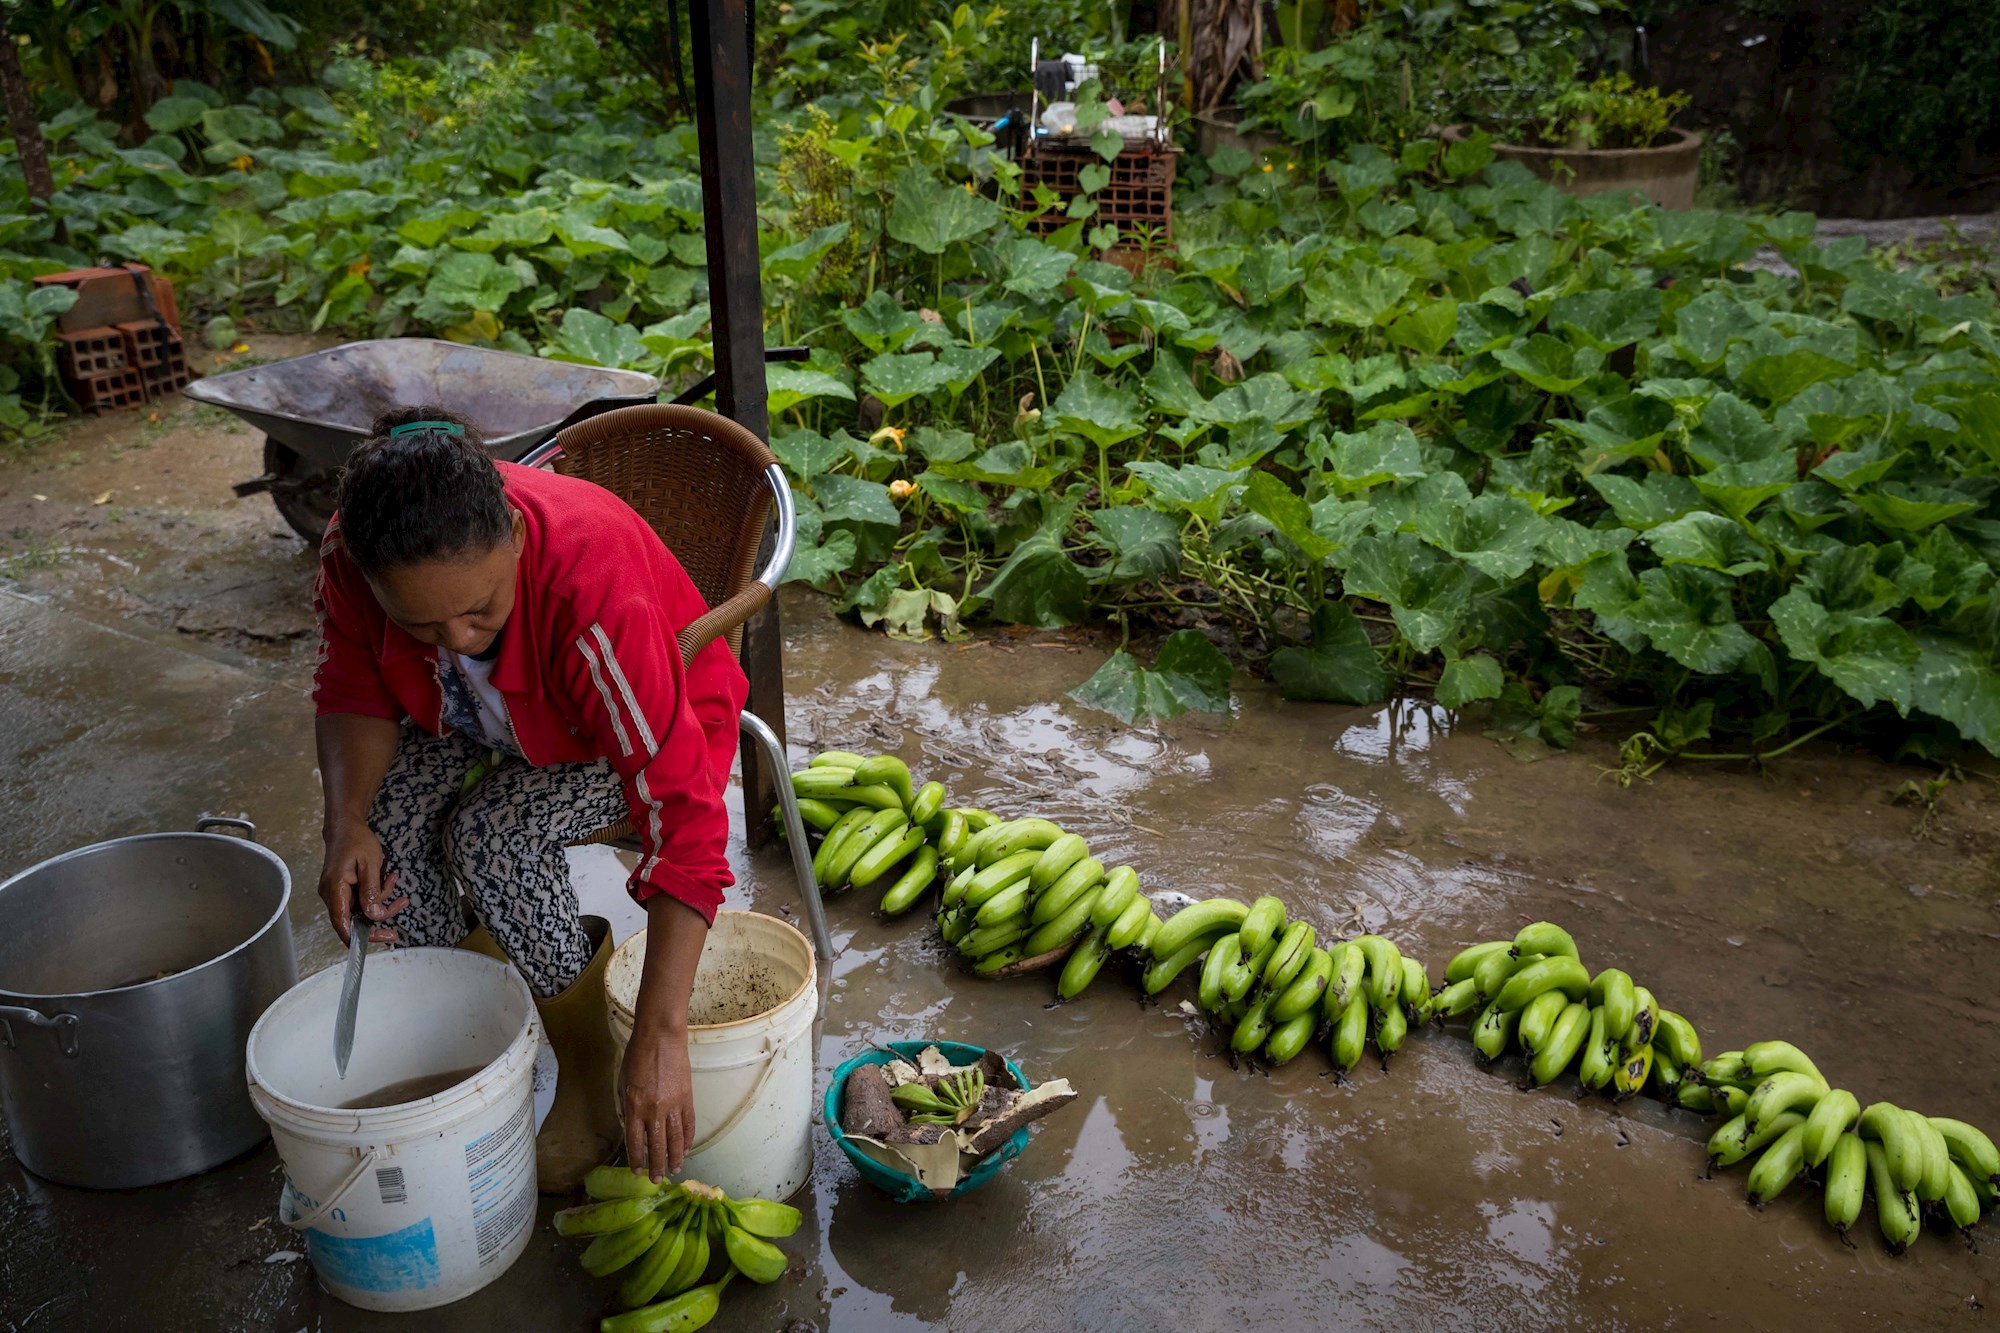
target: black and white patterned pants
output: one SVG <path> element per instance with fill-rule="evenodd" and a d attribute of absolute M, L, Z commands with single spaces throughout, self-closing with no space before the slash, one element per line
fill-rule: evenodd
<path fill-rule="evenodd" d="M 397 895 L 408 895 L 409 903 L 389 921 L 408 945 L 452 947 L 467 934 L 460 892 L 539 997 L 559 995 L 590 963 L 592 946 L 579 920 L 579 903 L 570 881 L 564 845 L 610 825 L 628 813 L 620 781 L 607 761 L 535 767 L 512 755 L 502 757 L 498 768 L 465 793 L 465 777 L 492 752 L 458 732 L 440 739 L 415 726 L 404 726 L 394 760 L 370 812 L 369 823 L 385 850 L 385 870 L 397 874 Z"/>

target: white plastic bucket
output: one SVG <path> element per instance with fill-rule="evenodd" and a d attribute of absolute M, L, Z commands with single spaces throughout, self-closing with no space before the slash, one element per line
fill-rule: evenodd
<path fill-rule="evenodd" d="M 812 1163 L 813 1066 L 811 1032 L 818 1003 L 813 948 L 799 931 L 776 918 L 752 912 L 719 911 L 701 954 L 690 1004 L 689 1049 L 697 1138 L 680 1175 L 719 1186 L 735 1198 L 786 1199 L 808 1182 Z M 643 929 L 617 948 L 605 977 L 612 1032 L 621 1056 L 630 1037 L 646 944 Z"/>
<path fill-rule="evenodd" d="M 247 1072 L 252 1103 L 269 1125 L 287 1174 L 279 1220 L 303 1233 L 308 1255 L 322 1283 L 340 1299 L 366 1310 L 413 1311 L 457 1301 L 500 1276 L 526 1247 L 536 1219 L 535 1121 L 531 1076 L 542 1039 L 532 997 L 516 970 L 475 952 L 415 947 L 370 955 L 360 994 L 353 1051 L 345 1080 L 335 1071 L 332 1040 L 342 968 L 325 969 L 281 996 L 261 1017 L 248 1037 Z M 398 1083 L 470 1068 L 477 1074 L 423 1099 L 369 1109 L 337 1109 L 343 1104 Z"/>

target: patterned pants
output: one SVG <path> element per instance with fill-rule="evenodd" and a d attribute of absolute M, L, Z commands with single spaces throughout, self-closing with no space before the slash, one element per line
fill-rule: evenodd
<path fill-rule="evenodd" d="M 503 756 L 498 768 L 466 793 L 461 791 L 467 774 L 491 753 L 459 732 L 442 738 L 406 725 L 393 762 L 368 818 L 385 849 L 385 870 L 397 874 L 397 892 L 411 901 L 389 921 L 408 945 L 452 947 L 468 933 L 460 892 L 540 998 L 556 996 L 583 971 L 593 956 L 564 854 L 565 844 L 614 823 L 628 812 L 620 781 L 607 761 L 535 767 L 514 756 Z"/>

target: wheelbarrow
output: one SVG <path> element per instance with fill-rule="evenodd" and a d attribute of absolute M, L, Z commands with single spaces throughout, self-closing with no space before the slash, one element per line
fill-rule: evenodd
<path fill-rule="evenodd" d="M 661 382 L 650 374 L 546 360 L 531 356 L 423 338 L 367 340 L 197 380 L 181 391 L 190 399 L 227 410 L 265 432 L 264 474 L 232 487 L 241 496 L 267 492 L 290 527 L 310 543 L 318 543 L 336 507 L 337 479 L 351 450 L 365 439 L 376 416 L 397 407 L 433 403 L 462 414 L 478 427 L 492 456 L 502 461 L 531 461 L 565 427 L 615 408 L 657 401 Z M 713 390 L 712 375 L 675 399 L 693 403 Z M 805 348 L 769 348 L 766 360 L 803 360 Z"/>

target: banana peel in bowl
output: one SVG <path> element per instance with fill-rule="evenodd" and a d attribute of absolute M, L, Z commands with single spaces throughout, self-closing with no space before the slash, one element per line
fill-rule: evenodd
<path fill-rule="evenodd" d="M 947 1197 L 991 1155 L 1026 1126 L 1072 1102 L 1078 1095 L 1063 1078 L 1027 1088 L 1001 1056 L 987 1050 L 973 1064 L 955 1065 L 935 1046 L 926 1046 L 914 1061 L 904 1058 L 854 1067 L 845 1081 L 840 1125 L 847 1145 L 886 1169 L 915 1179 L 936 1198 Z"/>

